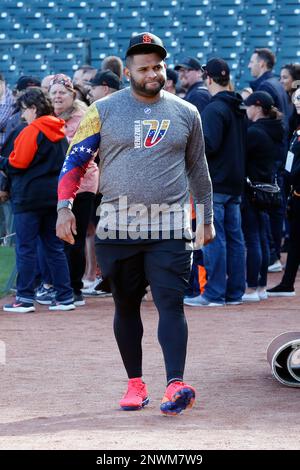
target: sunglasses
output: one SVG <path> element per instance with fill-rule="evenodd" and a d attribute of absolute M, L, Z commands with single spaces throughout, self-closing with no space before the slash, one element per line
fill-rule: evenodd
<path fill-rule="evenodd" d="M 61 78 L 57 77 L 59 78 L 54 78 L 50 81 L 49 88 L 53 85 L 56 84 L 60 84 L 64 85 L 64 86 L 69 88 L 73 88 L 73 85 L 71 80 L 67 78 Z"/>

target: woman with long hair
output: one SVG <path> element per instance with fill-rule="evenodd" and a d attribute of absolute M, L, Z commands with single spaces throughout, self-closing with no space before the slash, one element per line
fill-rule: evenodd
<path fill-rule="evenodd" d="M 274 183 L 275 163 L 279 158 L 279 154 L 282 150 L 282 144 L 284 137 L 284 131 L 281 114 L 274 106 L 273 98 L 267 92 L 259 91 L 251 94 L 244 102 L 250 122 L 247 134 L 247 146 L 246 177 L 253 183 Z M 263 300 L 267 298 L 266 288 L 269 259 L 268 225 L 269 226 L 268 214 L 256 207 L 248 196 L 246 187 L 242 208 L 242 224 L 247 252 L 246 263 L 247 290 L 242 299 L 247 302 Z"/>

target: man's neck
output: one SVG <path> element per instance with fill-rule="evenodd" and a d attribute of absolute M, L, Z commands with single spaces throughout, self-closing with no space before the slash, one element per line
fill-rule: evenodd
<path fill-rule="evenodd" d="M 226 91 L 230 91 L 229 83 L 226 87 L 222 87 L 218 85 L 214 85 L 211 90 L 209 90 L 212 96 L 216 95 L 217 93 Z"/>
<path fill-rule="evenodd" d="M 268 72 L 272 72 L 272 70 L 268 69 L 263 69 L 260 74 L 260 75 L 255 78 L 257 79 L 261 78 L 264 74 Z"/>
<path fill-rule="evenodd" d="M 131 87 L 131 93 L 134 98 L 139 101 L 146 104 L 152 104 L 157 102 L 161 99 L 163 91 L 161 90 L 154 96 L 152 96 L 142 95 L 138 93 Z"/>

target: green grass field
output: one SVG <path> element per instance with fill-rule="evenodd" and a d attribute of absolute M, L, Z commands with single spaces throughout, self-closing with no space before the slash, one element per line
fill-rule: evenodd
<path fill-rule="evenodd" d="M 0 296 L 5 294 L 5 288 L 12 271 L 15 264 L 15 252 L 14 247 L 2 246 L 1 244 L 0 249 Z"/>

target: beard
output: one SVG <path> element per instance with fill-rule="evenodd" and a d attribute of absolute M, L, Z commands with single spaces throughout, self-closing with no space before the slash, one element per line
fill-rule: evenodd
<path fill-rule="evenodd" d="M 156 96 L 161 90 L 164 87 L 166 79 L 164 77 L 158 78 L 157 78 L 155 82 L 151 82 L 151 83 L 155 83 L 158 85 L 154 88 L 147 88 L 148 83 L 142 84 L 141 84 L 134 80 L 134 79 L 131 75 L 130 80 L 130 82 L 133 89 L 136 93 L 143 96 L 152 97 Z"/>

